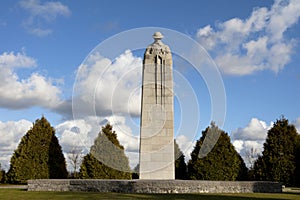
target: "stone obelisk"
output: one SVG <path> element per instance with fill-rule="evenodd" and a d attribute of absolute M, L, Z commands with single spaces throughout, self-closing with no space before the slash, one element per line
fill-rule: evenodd
<path fill-rule="evenodd" d="M 175 179 L 174 154 L 174 124 L 173 91 L 172 59 L 170 48 L 160 40 L 164 37 L 160 32 L 156 32 L 153 36 L 155 41 L 150 45 L 147 48 L 144 54 L 143 67 L 142 103 L 141 106 L 140 151 L 140 179 Z"/>

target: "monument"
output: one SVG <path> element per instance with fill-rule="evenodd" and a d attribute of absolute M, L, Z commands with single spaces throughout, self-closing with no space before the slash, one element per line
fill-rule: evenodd
<path fill-rule="evenodd" d="M 282 184 L 277 182 L 263 181 L 216 181 L 194 180 L 174 180 L 175 176 L 174 155 L 174 121 L 172 63 L 172 55 L 169 47 L 160 41 L 163 37 L 161 33 L 157 32 L 153 36 L 155 41 L 150 45 L 146 49 L 143 62 L 143 76 L 141 113 L 140 160 L 140 180 L 119 180 L 97 179 L 44 179 L 28 180 L 28 191 L 67 191 L 78 192 L 82 191 L 91 192 L 109 192 L 132 193 L 247 193 L 256 192 L 273 193 L 282 192 Z"/>
<path fill-rule="evenodd" d="M 161 40 L 163 36 L 159 31 L 153 34 L 154 42 L 148 46 L 144 54 L 143 67 L 142 95 L 141 112 L 140 143 L 140 179 L 175 179 L 174 158 L 174 126 L 173 89 L 172 58 L 170 49 L 167 45 L 163 44 Z"/>

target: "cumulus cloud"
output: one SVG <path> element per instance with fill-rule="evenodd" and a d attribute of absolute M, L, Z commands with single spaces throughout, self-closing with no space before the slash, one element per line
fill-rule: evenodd
<path fill-rule="evenodd" d="M 113 61 L 110 60 L 101 56 L 98 52 L 94 53 L 87 58 L 86 62 L 79 67 L 77 74 L 76 82 L 74 86 L 73 99 L 73 113 L 76 118 L 84 116 L 91 116 L 95 115 L 99 116 L 126 115 L 138 116 L 140 112 L 140 98 L 142 59 L 134 56 L 129 50 L 122 54 Z"/>
<path fill-rule="evenodd" d="M 24 120 L 14 121 L 0 122 L 0 139 L 1 137 L 0 144 L 0 162 L 2 167 L 6 170 L 8 170 L 9 166 L 10 159 L 13 153 L 20 141 L 20 140 L 25 133 L 32 127 L 32 122 L 22 119 Z"/>
<path fill-rule="evenodd" d="M 22 67 L 20 68 L 29 67 L 35 67 L 37 64 L 35 59 L 31 57 L 25 55 L 25 53 L 21 53 L 19 52 L 15 54 L 14 52 L 4 52 L 4 53 L 0 55 L 0 64 L 1 68 L 13 68 Z"/>
<path fill-rule="evenodd" d="M 238 140 L 242 139 L 243 140 L 265 140 L 269 126 L 266 124 L 267 123 L 256 118 L 252 118 L 246 127 L 237 129 L 232 132 L 231 137 L 233 139 Z"/>
<path fill-rule="evenodd" d="M 54 1 L 46 2 L 41 2 L 38 0 L 24 0 L 19 2 L 19 4 L 21 8 L 28 12 L 29 15 L 28 18 L 23 21 L 23 25 L 29 33 L 39 36 L 45 36 L 50 34 L 54 31 L 48 27 L 51 22 L 55 21 L 58 16 L 62 16 L 66 17 L 71 15 L 71 12 L 69 8 L 65 5 L 60 2 L 52 2 Z"/>
<path fill-rule="evenodd" d="M 245 161 L 248 166 L 250 166 L 257 157 L 261 153 L 263 149 L 263 145 L 267 136 L 267 134 L 268 130 L 272 127 L 273 123 L 271 122 L 268 126 L 267 123 L 256 118 L 252 118 L 245 128 L 239 128 L 231 132 L 231 138 L 232 142 L 236 149 L 241 155 Z"/>
<path fill-rule="evenodd" d="M 26 108 L 34 106 L 41 106 L 47 108 L 52 108 L 58 105 L 60 101 L 59 96 L 61 92 L 59 88 L 53 84 L 53 81 L 37 73 L 32 73 L 28 78 L 20 79 L 18 75 L 15 71 L 16 68 L 28 68 L 37 66 L 35 58 L 29 57 L 23 53 L 4 52 L 4 53 L 0 55 L 0 107 L 11 109 L 19 109 Z"/>
<path fill-rule="evenodd" d="M 217 24 L 215 28 L 208 25 L 198 30 L 197 34 L 197 38 L 202 45 L 210 52 L 217 64 L 223 72 L 223 73 L 231 75 L 247 75 L 259 71 L 266 70 L 270 70 L 276 73 L 284 68 L 287 63 L 291 60 L 295 39 L 287 38 L 284 33 L 299 21 L 300 13 L 300 3 L 296 0 L 292 0 L 286 1 L 276 0 L 271 8 L 269 9 L 265 7 L 259 8 L 255 8 L 249 17 L 245 19 L 234 18 L 224 22 Z"/>

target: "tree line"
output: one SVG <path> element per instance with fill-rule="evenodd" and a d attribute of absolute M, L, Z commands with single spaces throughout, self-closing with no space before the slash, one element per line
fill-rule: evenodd
<path fill-rule="evenodd" d="M 286 118 L 282 117 L 274 123 L 272 128 L 268 132 L 262 154 L 255 160 L 253 165 L 248 169 L 240 154 L 236 151 L 232 143 L 228 134 L 213 123 L 204 130 L 201 137 L 197 141 L 191 154 L 191 158 L 186 164 L 184 155 L 174 139 L 175 167 L 175 178 L 180 179 L 203 180 L 221 180 L 225 181 L 246 180 L 273 181 L 277 181 L 289 186 L 300 186 L 300 137 L 294 125 L 290 124 Z M 0 182 L 24 184 L 30 179 L 57 179 L 70 178 L 93 179 L 125 179 L 138 178 L 138 165 L 132 171 L 129 166 L 129 161 L 124 151 L 124 148 L 117 139 L 117 135 L 113 128 L 109 123 L 103 126 L 90 149 L 90 152 L 84 156 L 77 173 L 76 167 L 71 177 L 66 168 L 66 161 L 54 129 L 43 115 L 43 117 L 35 121 L 32 128 L 23 136 L 17 148 L 12 155 L 10 163 L 10 167 L 7 173 L 0 168 Z M 206 155 L 202 156 L 201 149 L 206 148 L 204 139 L 218 136 L 214 145 Z M 74 154 L 73 157 L 76 165 L 78 161 L 78 155 Z"/>

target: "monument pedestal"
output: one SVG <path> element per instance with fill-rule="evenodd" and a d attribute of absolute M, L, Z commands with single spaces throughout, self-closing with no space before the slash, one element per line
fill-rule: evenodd
<path fill-rule="evenodd" d="M 256 181 L 252 182 L 242 181 L 209 181 L 187 180 L 129 180 L 87 179 L 37 179 L 37 180 L 28 180 L 28 191 L 58 191 L 87 192 L 98 192 L 103 193 L 107 192 L 130 193 L 251 193 L 255 192 L 270 193 L 278 193 L 282 192 L 282 184 L 275 182 L 270 182 Z"/>

